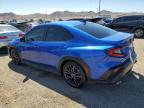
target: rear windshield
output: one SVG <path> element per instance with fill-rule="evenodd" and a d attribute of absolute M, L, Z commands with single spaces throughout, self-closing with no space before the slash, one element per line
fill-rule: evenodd
<path fill-rule="evenodd" d="M 114 33 L 118 33 L 117 32 L 111 29 L 98 24 L 88 22 L 85 24 L 83 24 L 75 26 L 77 28 L 80 30 L 81 30 L 97 38 L 103 38 L 116 34 Z"/>
<path fill-rule="evenodd" d="M 18 29 L 12 26 L 8 25 L 4 26 L 0 26 L 0 32 L 15 31 L 20 31 Z"/>

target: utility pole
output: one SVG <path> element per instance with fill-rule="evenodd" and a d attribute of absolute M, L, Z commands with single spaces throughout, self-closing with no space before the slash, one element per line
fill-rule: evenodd
<path fill-rule="evenodd" d="M 48 18 L 48 13 L 46 9 L 46 21 Z"/>
<path fill-rule="evenodd" d="M 101 11 L 101 0 L 99 0 L 99 16 L 102 14 L 100 13 Z"/>

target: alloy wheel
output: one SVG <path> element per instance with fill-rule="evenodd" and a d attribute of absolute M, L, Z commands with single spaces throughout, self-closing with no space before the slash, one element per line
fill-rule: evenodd
<path fill-rule="evenodd" d="M 76 63 L 72 62 L 70 62 L 66 63 L 63 67 L 63 74 L 65 79 L 67 83 L 73 87 L 76 87 L 77 88 L 82 86 L 86 80 L 86 78 L 82 68 Z"/>
<path fill-rule="evenodd" d="M 135 37 L 138 38 L 142 38 L 144 35 L 144 30 L 142 29 L 136 29 L 134 32 Z"/>

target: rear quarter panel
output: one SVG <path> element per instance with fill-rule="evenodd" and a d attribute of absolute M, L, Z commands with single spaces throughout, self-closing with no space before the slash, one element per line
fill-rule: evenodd
<path fill-rule="evenodd" d="M 65 49 L 65 54 L 67 53 L 67 56 L 71 57 L 78 58 L 82 59 L 85 64 L 87 64 L 87 65 L 89 69 L 90 79 L 99 80 L 101 76 L 111 68 L 120 64 L 124 62 L 125 60 L 126 59 L 116 58 L 110 57 L 106 55 L 106 49 L 114 47 L 112 46 L 89 46 L 87 47 L 73 47 L 66 50 Z M 62 56 L 63 58 L 64 56 L 64 55 Z"/>

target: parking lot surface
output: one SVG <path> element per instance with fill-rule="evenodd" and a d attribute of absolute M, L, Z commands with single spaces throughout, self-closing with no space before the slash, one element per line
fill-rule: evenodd
<path fill-rule="evenodd" d="M 59 76 L 51 74 L 52 73 L 42 71 L 31 67 L 26 65 L 17 66 L 11 62 L 11 61 L 7 55 L 1 54 L 0 57 L 0 108 L 78 108 L 82 107 L 95 108 L 144 108 L 144 39 L 135 39 L 135 49 L 138 55 L 138 61 L 135 65 L 131 73 L 127 74 L 122 80 L 122 83 L 118 85 L 112 85 L 100 84 L 94 83 L 85 85 L 82 89 L 76 89 L 71 87 L 65 83 L 63 79 Z"/>

